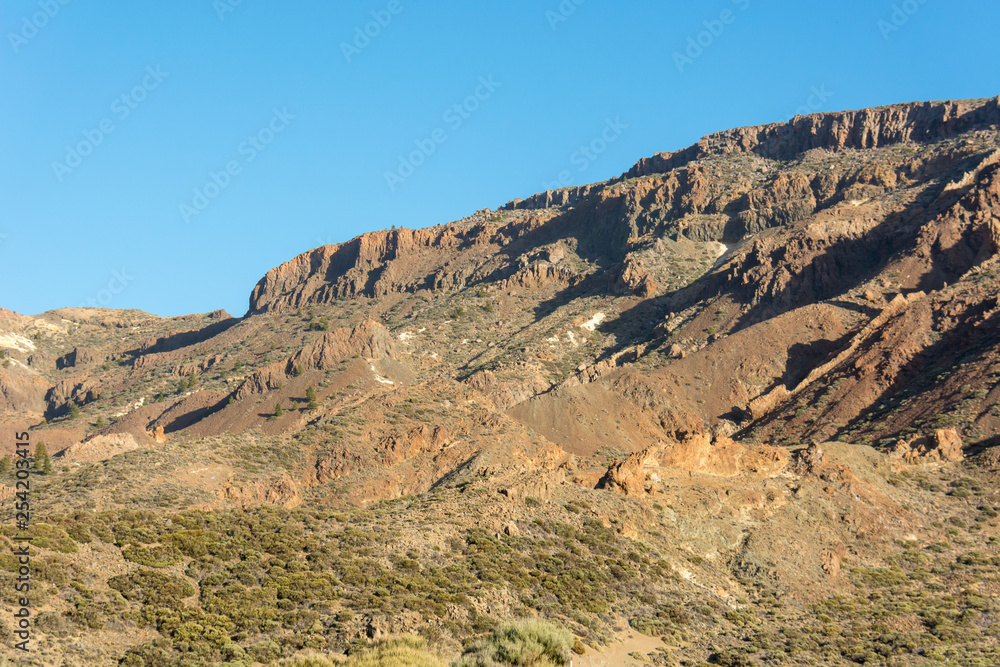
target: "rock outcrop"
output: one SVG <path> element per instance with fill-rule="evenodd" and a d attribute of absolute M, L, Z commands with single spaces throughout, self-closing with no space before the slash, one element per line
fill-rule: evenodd
<path fill-rule="evenodd" d="M 396 343 L 383 326 L 371 320 L 366 320 L 352 328 L 341 328 L 325 333 L 298 352 L 283 361 L 276 362 L 254 372 L 241 384 L 234 394 L 235 400 L 241 400 L 253 395 L 276 389 L 300 370 L 325 370 L 355 356 L 376 360 L 393 357 Z"/>
<path fill-rule="evenodd" d="M 216 493 L 220 499 L 244 508 L 262 505 L 272 505 L 290 509 L 297 507 L 302 504 L 302 496 L 298 485 L 285 474 L 278 478 L 267 482 L 257 482 L 241 485 L 227 485 Z"/>
<path fill-rule="evenodd" d="M 360 296 L 379 297 L 394 291 L 410 291 L 420 288 L 434 288 L 446 278 L 437 272 L 445 263 L 442 256 L 473 245 L 493 245 L 495 250 L 500 248 L 494 234 L 496 226 L 488 227 L 484 225 L 462 230 L 448 226 L 417 230 L 405 229 L 367 233 L 343 244 L 322 246 L 299 256 L 269 271 L 256 285 L 250 297 L 249 314 L 303 307 L 313 304 L 330 302 L 338 298 Z"/>
<path fill-rule="evenodd" d="M 674 170 L 692 161 L 710 156 L 737 153 L 753 153 L 770 159 L 787 160 L 808 150 L 820 148 L 835 151 L 876 148 L 904 142 L 930 142 L 953 136 L 974 128 L 1000 124 L 1000 97 L 990 99 L 916 103 L 870 108 L 855 111 L 820 113 L 794 117 L 788 122 L 732 129 L 706 136 L 693 146 L 673 153 L 662 153 L 639 161 L 624 177 L 635 177 Z"/>
<path fill-rule="evenodd" d="M 101 394 L 101 382 L 93 377 L 80 376 L 80 377 L 63 380 L 49 389 L 45 397 L 47 403 L 46 416 L 52 416 L 61 415 L 70 409 L 70 403 L 74 403 L 80 407 L 96 400 Z"/>
<path fill-rule="evenodd" d="M 9 371 L 5 369 L 0 369 L 0 410 L 11 413 L 26 411 L 41 413 L 46 409 L 46 396 L 51 388 L 48 382 L 38 375 L 24 369 Z"/>
<path fill-rule="evenodd" d="M 959 462 L 964 459 L 961 439 L 954 429 L 937 429 L 932 435 L 917 437 L 909 441 L 899 440 L 889 451 L 890 456 L 908 464 L 917 464 Z"/>
<path fill-rule="evenodd" d="M 132 434 L 123 433 L 105 435 L 96 435 L 84 441 L 72 445 L 62 452 L 62 456 L 65 460 L 80 463 L 93 463 L 106 460 L 120 454 L 139 449 L 140 445 Z"/>
<path fill-rule="evenodd" d="M 612 462 L 607 472 L 598 483 L 597 488 L 604 488 L 620 492 L 628 496 L 640 496 L 651 491 L 662 478 L 684 472 L 723 477 L 733 477 L 746 474 L 763 477 L 776 475 L 788 465 L 789 455 L 784 449 L 768 446 L 752 447 L 738 443 L 726 437 L 718 437 L 713 440 L 705 434 L 694 434 L 682 441 L 673 441 L 647 448 L 623 459 Z"/>
<path fill-rule="evenodd" d="M 648 298 L 656 293 L 658 289 L 657 284 L 639 262 L 630 257 L 624 262 L 619 276 L 615 284 L 615 291 L 620 294 L 632 294 L 644 298 Z"/>
<path fill-rule="evenodd" d="M 78 366 L 85 366 L 94 362 L 97 360 L 96 355 L 92 351 L 85 348 L 78 347 L 60 357 L 56 361 L 57 369 L 74 368 Z"/>

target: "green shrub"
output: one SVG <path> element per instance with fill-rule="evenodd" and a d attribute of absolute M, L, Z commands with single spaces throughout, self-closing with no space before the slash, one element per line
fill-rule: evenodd
<path fill-rule="evenodd" d="M 574 644 L 574 638 L 570 632 L 551 623 L 534 619 L 523 619 L 500 626 L 491 636 L 476 643 L 453 665 L 457 667 L 495 667 L 507 665 L 540 667 L 554 665 L 568 665 L 570 660 L 570 649 Z"/>
<path fill-rule="evenodd" d="M 340 663 L 341 667 L 445 667 L 447 663 L 427 650 L 427 642 L 422 638 L 408 636 L 404 637 L 392 638 L 379 642 L 376 646 L 351 654 L 346 662 Z"/>
<path fill-rule="evenodd" d="M 118 591 L 128 600 L 150 605 L 166 607 L 179 607 L 182 599 L 194 595 L 195 589 L 189 582 L 175 577 L 151 570 L 139 570 L 127 575 L 117 575 L 111 578 L 108 583 L 109 587 Z"/>
<path fill-rule="evenodd" d="M 162 546 L 146 547 L 129 543 L 122 550 L 123 556 L 128 561 L 155 568 L 167 567 L 181 562 L 183 556 L 174 546 Z"/>

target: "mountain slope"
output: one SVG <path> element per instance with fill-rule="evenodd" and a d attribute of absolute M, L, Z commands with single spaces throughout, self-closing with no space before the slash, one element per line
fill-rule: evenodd
<path fill-rule="evenodd" d="M 778 664 L 802 655 L 823 665 L 882 658 L 915 665 L 944 648 L 989 661 L 995 653 L 995 584 L 986 573 L 997 558 L 1000 338 L 996 336 L 1000 280 L 1000 99 L 912 104 L 797 117 L 789 123 L 722 131 L 686 149 L 642 159 L 619 179 L 543 193 L 434 228 L 382 230 L 303 254 L 269 271 L 251 291 L 248 313 L 159 318 L 138 311 L 67 309 L 27 317 L 0 310 L 2 428 L 46 441 L 56 472 L 40 479 L 46 564 L 69 572 L 62 580 L 49 571 L 37 604 L 49 615 L 41 626 L 64 657 L 78 636 L 114 647 L 74 653 L 74 664 L 112 664 L 132 649 L 131 664 L 174 664 L 189 652 L 207 665 L 250 655 L 263 664 L 308 648 L 342 650 L 361 636 L 419 631 L 451 652 L 507 615 L 537 614 L 558 620 L 594 648 L 611 640 L 621 625 L 664 638 L 678 660 Z M 187 622 L 218 629 L 214 645 L 180 630 Z M 259 618 L 226 602 L 261 599 Z M 902 601 L 930 594 L 927 616 Z M 278 536 L 272 540 L 236 529 L 242 522 Z M 91 624 L 84 610 L 92 607 L 109 625 Z"/>

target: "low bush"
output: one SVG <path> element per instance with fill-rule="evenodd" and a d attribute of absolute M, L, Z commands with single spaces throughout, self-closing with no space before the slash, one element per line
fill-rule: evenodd
<path fill-rule="evenodd" d="M 524 619 L 502 625 L 491 636 L 476 643 L 455 663 L 455 667 L 497 667 L 504 666 L 545 667 L 570 664 L 570 650 L 574 643 L 574 638 L 570 632 L 551 623 L 534 619 Z"/>

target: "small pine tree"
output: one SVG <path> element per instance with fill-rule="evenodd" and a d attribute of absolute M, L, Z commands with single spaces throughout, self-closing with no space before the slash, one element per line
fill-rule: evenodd
<path fill-rule="evenodd" d="M 94 426 L 99 429 L 103 428 L 105 426 L 105 422 L 102 416 L 98 416 Z"/>
<path fill-rule="evenodd" d="M 298 377 L 304 374 L 304 372 L 303 368 L 301 364 L 295 366 L 294 373 L 295 377 Z"/>
<path fill-rule="evenodd" d="M 307 407 L 306 405 L 307 410 L 314 410 L 318 408 L 317 398 L 316 393 L 313 387 L 309 386 L 306 391 Z"/>
<path fill-rule="evenodd" d="M 71 403 L 69 411 L 69 419 L 75 419 L 79 416 L 80 412 L 79 407 L 75 403 Z"/>
<path fill-rule="evenodd" d="M 41 469 L 43 474 L 47 475 L 52 473 L 52 469 L 51 458 L 47 453 L 44 457 Z"/>
<path fill-rule="evenodd" d="M 232 396 L 230 396 L 227 403 L 229 405 L 233 405 L 235 402 L 235 398 Z"/>
<path fill-rule="evenodd" d="M 48 453 L 44 441 L 39 441 L 36 447 L 34 457 L 34 468 L 42 468 L 44 464 L 45 459 L 48 458 Z"/>
<path fill-rule="evenodd" d="M 277 403 L 275 407 L 274 414 L 275 417 L 279 417 L 283 415 L 284 413 L 280 403 Z"/>
<path fill-rule="evenodd" d="M 192 371 L 188 379 L 188 386 L 189 388 L 194 387 L 197 383 L 197 379 L 194 371 Z"/>

